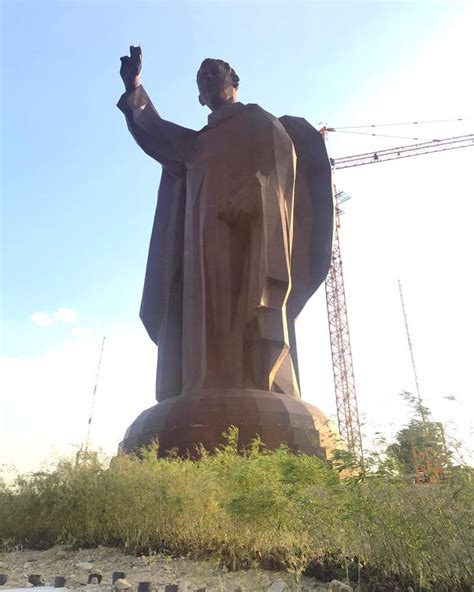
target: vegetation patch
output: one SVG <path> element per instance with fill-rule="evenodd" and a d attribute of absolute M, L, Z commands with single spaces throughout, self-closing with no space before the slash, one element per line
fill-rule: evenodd
<path fill-rule="evenodd" d="M 93 451 L 74 459 L 61 459 L 51 471 L 19 476 L 12 485 L 0 485 L 0 540 L 4 551 L 19 544 L 42 549 L 59 543 L 89 548 L 99 545 L 118 546 L 138 554 L 167 553 L 196 559 L 213 558 L 232 570 L 259 565 L 268 568 L 285 568 L 298 580 L 303 573 L 327 580 L 335 578 L 347 580 L 362 587 L 379 582 L 400 588 L 469 590 L 473 579 L 474 532 L 473 528 L 474 486 L 469 471 L 455 471 L 437 484 L 414 484 L 396 469 L 393 458 L 368 459 L 363 468 L 353 466 L 349 455 L 342 453 L 332 467 L 315 457 L 291 454 L 284 446 L 273 452 L 268 451 L 258 439 L 245 451 L 238 450 L 238 431 L 232 428 L 227 435 L 227 444 L 211 455 L 201 449 L 199 461 L 181 459 L 172 454 L 166 459 L 157 458 L 156 447 L 145 448 L 139 456 L 121 454 L 108 462 Z"/>

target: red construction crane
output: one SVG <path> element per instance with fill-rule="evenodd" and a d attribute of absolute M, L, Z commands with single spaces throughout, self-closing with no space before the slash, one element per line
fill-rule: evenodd
<path fill-rule="evenodd" d="M 340 435 L 353 455 L 363 461 L 363 450 L 352 357 L 342 262 L 339 238 L 340 218 L 340 204 L 350 198 L 345 193 L 335 191 L 336 224 L 331 267 L 325 280 L 329 330 L 336 400 L 337 419 Z M 334 170 L 404 158 L 459 148 L 474 146 L 474 133 L 444 139 L 429 141 L 334 159 L 330 159 Z M 327 133 L 338 129 L 325 127 L 320 130 L 326 140 Z"/>

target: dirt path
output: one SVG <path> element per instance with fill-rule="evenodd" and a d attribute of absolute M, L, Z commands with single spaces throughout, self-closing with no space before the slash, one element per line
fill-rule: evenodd
<path fill-rule="evenodd" d="M 171 559 L 161 555 L 137 557 L 123 554 L 119 549 L 102 547 L 94 549 L 73 549 L 58 546 L 44 551 L 24 550 L 0 554 L 0 573 L 8 576 L 7 584 L 0 586 L 0 592 L 10 588 L 28 588 L 27 577 L 32 574 L 40 574 L 47 585 L 51 585 L 55 576 L 64 576 L 66 580 L 66 587 L 73 590 L 81 589 L 85 592 L 110 592 L 112 585 L 112 571 L 125 572 L 127 581 L 137 590 L 140 581 L 150 581 L 152 591 L 163 592 L 167 584 L 177 584 L 179 592 L 191 592 L 205 588 L 207 592 L 243 592 L 260 591 L 279 592 L 296 590 L 291 574 L 280 572 L 272 572 L 259 569 L 245 571 L 229 572 L 224 571 L 211 561 L 193 561 L 185 559 Z M 327 592 L 329 587 L 310 578 L 303 578 L 299 589 L 303 591 L 317 590 Z M 97 573 L 103 576 L 102 585 L 87 585 L 88 579 L 90 573 Z"/>

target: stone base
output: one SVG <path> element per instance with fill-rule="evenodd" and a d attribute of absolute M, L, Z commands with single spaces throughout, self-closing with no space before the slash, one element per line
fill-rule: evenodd
<path fill-rule="evenodd" d="M 195 455 L 195 446 L 200 443 L 208 450 L 212 450 L 224 442 L 222 435 L 231 425 L 239 428 L 239 447 L 246 446 L 257 434 L 268 448 L 275 449 L 283 442 L 293 450 L 327 459 L 336 445 L 336 435 L 323 414 L 315 407 L 289 396 L 260 390 L 204 390 L 191 396 L 185 395 L 168 399 L 142 412 L 127 430 L 119 448 L 127 452 L 131 452 L 158 439 L 160 457 L 173 448 L 177 449 L 179 455 Z"/>

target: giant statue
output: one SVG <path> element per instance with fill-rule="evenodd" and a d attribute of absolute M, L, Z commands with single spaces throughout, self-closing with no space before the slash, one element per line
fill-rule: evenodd
<path fill-rule="evenodd" d="M 330 265 L 333 230 L 333 206 L 331 170 L 324 143 L 318 131 L 302 118 L 287 116 L 276 118 L 256 104 L 243 104 L 237 101 L 239 76 L 223 59 L 204 59 L 197 74 L 200 104 L 211 109 L 207 124 L 199 132 L 167 121 L 159 115 L 141 84 L 142 53 L 139 47 L 130 47 L 130 55 L 122 57 L 120 73 L 126 88 L 118 103 L 133 137 L 143 151 L 163 166 L 150 245 L 140 315 L 148 333 L 158 347 L 155 406 L 143 412 L 128 429 L 121 447 L 130 451 L 157 438 L 162 453 L 171 448 L 191 454 L 199 442 L 210 450 L 222 442 L 222 434 L 231 424 L 239 428 L 242 445 L 258 434 L 270 448 L 284 441 L 293 449 L 325 456 L 324 438 L 329 434 L 323 414 L 301 400 L 294 322 L 306 303 L 325 278 Z"/>

